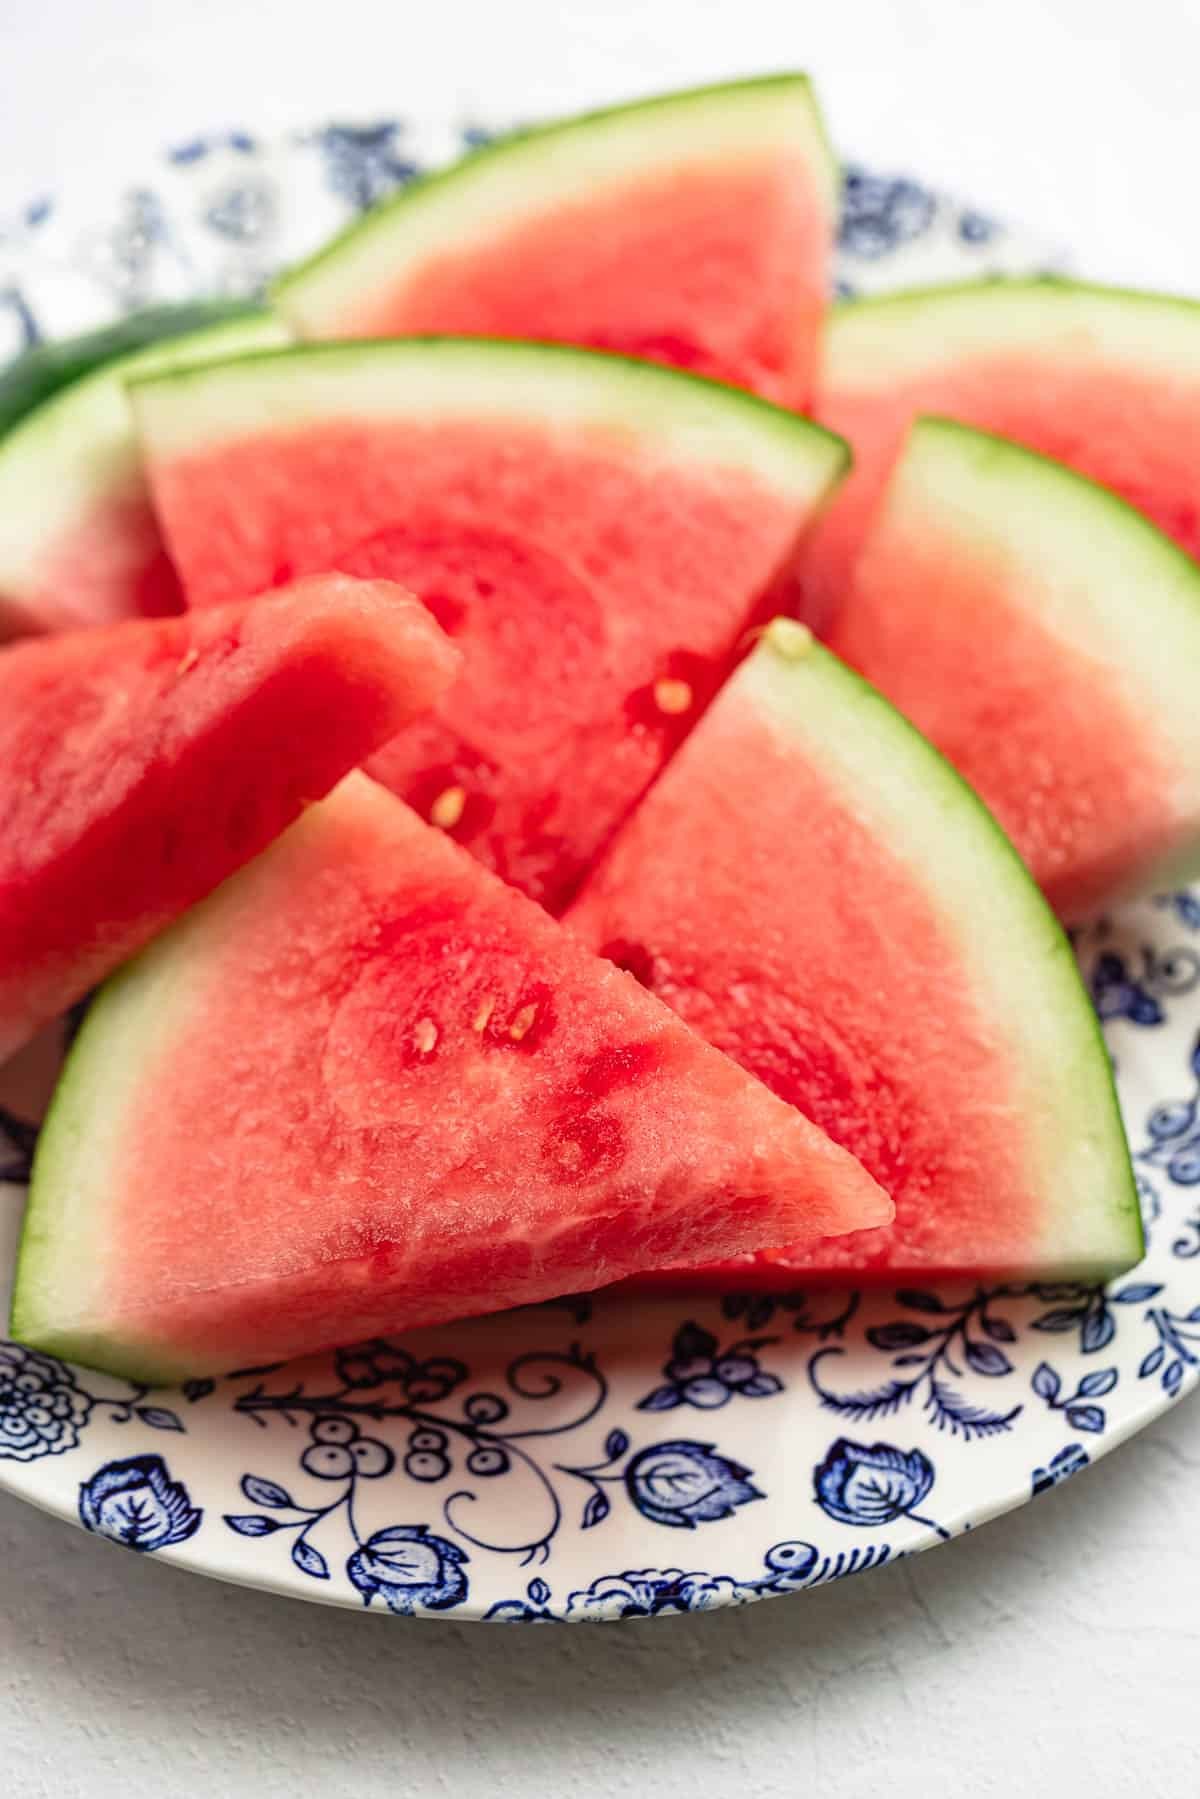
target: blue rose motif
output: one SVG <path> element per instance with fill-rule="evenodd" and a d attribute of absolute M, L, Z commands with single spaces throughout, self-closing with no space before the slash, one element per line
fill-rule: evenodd
<path fill-rule="evenodd" d="M 375 1532 L 347 1561 L 347 1576 L 361 1595 L 367 1608 L 378 1595 L 394 1614 L 411 1615 L 418 1608 L 439 1611 L 449 1610 L 466 1600 L 469 1583 L 461 1565 L 469 1560 L 466 1552 L 420 1525 L 395 1526 Z"/>
<path fill-rule="evenodd" d="M 879 1527 L 905 1517 L 916 1519 L 915 1509 L 932 1489 L 935 1476 L 933 1465 L 918 1449 L 906 1453 L 882 1442 L 869 1447 L 843 1438 L 835 1442 L 814 1472 L 815 1496 L 820 1507 L 835 1521 L 858 1527 Z"/>
<path fill-rule="evenodd" d="M 673 1440 L 645 1448 L 629 1462 L 623 1479 L 630 1499 L 642 1515 L 654 1522 L 672 1527 L 693 1529 L 699 1524 L 730 1517 L 735 1508 L 764 1496 L 753 1486 L 750 1470 L 715 1452 L 715 1445 L 686 1440 Z"/>
<path fill-rule="evenodd" d="M 55 1359 L 15 1343 L 0 1342 L 0 1458 L 28 1462 L 47 1455 L 60 1454 L 75 1448 L 92 1411 L 93 1399 L 78 1386 L 70 1369 Z"/>
<path fill-rule="evenodd" d="M 199 1529 L 204 1512 L 193 1506 L 186 1487 L 172 1479 L 162 1458 L 154 1454 L 107 1463 L 80 1487 L 79 1516 L 85 1528 L 139 1552 L 152 1552 L 187 1541 Z"/>

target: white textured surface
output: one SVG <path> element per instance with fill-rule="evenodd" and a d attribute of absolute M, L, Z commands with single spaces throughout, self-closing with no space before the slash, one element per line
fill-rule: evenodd
<path fill-rule="evenodd" d="M 836 1794 L 1007 1799 L 1012 1792 L 1193 1794 L 1200 1786 L 1194 1691 L 1200 1636 L 1200 1407 L 1185 1405 L 1108 1461 L 1029 1508 L 923 1559 L 788 1601 L 622 1629 L 510 1630 L 360 1618 L 210 1585 L 88 1539 L 0 1496 L 0 1782 L 7 1799 L 158 1799 L 178 1795 L 540 1795 Z M 818 75 L 838 140 L 877 162 L 928 174 L 1052 237 L 1069 235 L 1082 267 L 1110 278 L 1200 291 L 1194 182 L 1199 139 L 1200 10 L 1176 0 L 1006 0 L 858 0 L 843 7 L 768 0 L 445 0 L 421 8 L 390 0 L 0 0 L 0 210 L 104 157 L 125 168 L 146 148 L 218 124 L 276 125 L 434 107 L 533 114 L 665 85 L 794 63 Z"/>

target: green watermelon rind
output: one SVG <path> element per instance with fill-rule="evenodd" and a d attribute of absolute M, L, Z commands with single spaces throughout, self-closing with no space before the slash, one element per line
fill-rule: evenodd
<path fill-rule="evenodd" d="M 244 318 L 265 316 L 261 307 L 247 300 L 218 298 L 167 304 L 138 311 L 85 334 L 38 343 L 10 363 L 0 374 L 0 440 L 32 413 L 69 387 L 115 361 L 125 359 L 157 345 Z"/>
<path fill-rule="evenodd" d="M 1079 281 L 1056 275 L 992 278 L 896 290 L 838 301 L 829 311 L 819 385 L 838 393 L 870 392 L 879 383 L 953 364 L 965 356 L 1026 350 L 1059 363 L 1100 361 L 1102 355 L 1177 379 L 1181 369 L 1200 365 L 1200 301 L 1181 296 Z"/>
<path fill-rule="evenodd" d="M 990 1018 L 1000 1018 L 1007 1042 L 1022 1036 L 1024 1017 L 1037 1013 L 1017 1063 L 1028 1075 L 1025 1111 L 1038 1142 L 1047 1212 L 1042 1241 L 1030 1247 L 1029 1265 L 995 1270 L 998 1276 L 1100 1280 L 1130 1268 L 1144 1255 L 1144 1233 L 1133 1167 L 1119 1109 L 1111 1061 L 1067 937 L 1009 840 L 981 800 L 945 759 L 878 691 L 815 641 L 805 627 L 777 619 L 735 677 L 775 726 L 804 740 L 830 778 L 844 777 L 847 801 L 922 880 L 949 931 L 964 914 L 969 922 L 970 976 Z M 990 954 L 981 955 L 979 947 L 989 907 L 996 915 Z M 1072 1178 L 1063 1177 L 1063 1146 L 1086 1165 Z M 894 782 L 894 799 L 876 812 L 873 799 Z M 928 803 L 914 807 L 915 793 Z"/>
<path fill-rule="evenodd" d="M 286 344 L 290 335 L 278 316 L 257 308 L 181 335 L 164 338 L 104 362 L 61 387 L 17 422 L 0 440 L 0 597 L 18 607 L 37 588 L 47 550 L 106 497 L 141 488 L 140 460 L 124 390 L 132 379 L 191 361 L 247 352 L 265 344 Z"/>
<path fill-rule="evenodd" d="M 1200 566 L 1135 507 L 1110 489 L 1014 440 L 935 414 L 916 419 L 882 500 L 875 529 L 885 529 L 893 505 L 899 519 L 929 518 L 930 529 L 973 541 L 978 551 L 1002 555 L 1008 570 L 1028 569 L 1028 585 L 1014 583 L 1040 628 L 1114 670 L 1124 690 L 1154 696 L 1147 733 L 1168 750 L 1180 773 L 1173 799 L 1177 822 L 1176 846 L 1152 867 L 1139 869 L 1133 893 L 1164 890 L 1200 876 L 1200 716 L 1196 671 L 1200 669 Z"/>
<path fill-rule="evenodd" d="M 811 133 L 814 166 L 825 188 L 831 212 L 835 206 L 839 168 L 809 77 L 794 71 L 678 91 L 518 130 L 478 147 L 445 168 L 419 176 L 352 223 L 315 254 L 277 279 L 270 298 L 301 332 L 315 320 L 310 301 L 322 312 L 322 299 L 356 294 L 370 287 L 373 267 L 395 277 L 404 232 L 443 212 L 450 226 L 431 247 L 450 247 L 461 234 L 461 210 L 482 178 L 507 191 L 504 213 L 512 214 L 514 197 L 525 193 L 532 179 L 550 174 L 561 195 L 573 190 L 562 180 L 573 150 L 597 141 L 605 146 L 604 177 L 612 174 L 612 144 L 650 127 L 677 128 L 679 149 L 710 153 L 721 144 L 720 130 L 745 123 L 747 142 L 774 142 L 769 126 L 772 103 L 787 108 L 789 119 Z M 643 144 L 631 159 L 630 173 L 654 166 Z"/>
<path fill-rule="evenodd" d="M 152 1385 L 170 1384 L 179 1377 L 180 1369 L 143 1356 L 98 1334 L 76 1331 L 56 1331 L 48 1326 L 36 1300 L 43 1261 L 55 1271 L 56 1291 L 60 1291 L 64 1241 L 71 1242 L 80 1263 L 90 1264 L 96 1251 L 86 1232 L 86 1202 L 81 1200 L 76 1172 L 82 1161 L 95 1168 L 102 1161 L 105 1121 L 114 1131 L 122 1110 L 117 1104 L 97 1109 L 89 1100 L 97 1075 L 111 1082 L 114 1072 L 110 1051 L 113 1031 L 127 1002 L 132 1009 L 161 942 L 161 937 L 106 981 L 95 996 L 68 1053 L 39 1134 L 16 1259 L 9 1325 L 10 1336 L 50 1355 Z M 132 1088 L 140 1071 L 140 1057 L 130 1054 L 126 1064 Z M 188 914 L 188 923 L 206 908 L 203 901 Z M 159 1011 L 165 1026 L 169 1010 L 164 1004 Z M 75 1200 L 79 1216 L 70 1217 L 71 1200 Z"/>
<path fill-rule="evenodd" d="M 401 419 L 408 410 L 423 421 L 454 416 L 465 421 L 495 413 L 544 421 L 559 417 L 611 424 L 623 437 L 678 451 L 680 462 L 751 468 L 813 505 L 848 471 L 852 458 L 846 441 L 826 428 L 742 389 L 632 357 L 563 345 L 497 338 L 418 336 L 402 338 L 311 343 L 174 368 L 131 382 L 129 390 L 137 425 L 153 462 L 263 430 L 303 426 L 321 417 Z M 275 381 L 269 412 L 264 410 L 263 383 Z M 319 405 L 315 384 L 324 380 L 328 396 Z M 390 386 L 378 379 L 382 370 L 394 377 Z"/>

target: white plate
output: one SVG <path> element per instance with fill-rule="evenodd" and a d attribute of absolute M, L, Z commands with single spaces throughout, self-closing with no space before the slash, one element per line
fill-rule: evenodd
<path fill-rule="evenodd" d="M 815 1291 L 782 1297 L 570 1302 L 299 1364 L 150 1392 L 0 1342 L 0 1486 L 142 1552 L 213 1576 L 375 1611 L 550 1621 L 656 1615 L 795 1591 L 929 1547 L 1066 1478 L 1145 1424 L 1194 1384 L 1200 1359 L 1200 897 L 1192 892 L 1132 908 L 1087 932 L 1079 950 L 1110 1040 L 1144 1200 L 1150 1248 L 1142 1267 L 1111 1286 L 912 1290 L 864 1296 Z M 123 189 L 98 184 L 35 206 L 0 237 L 0 357 L 18 351 L 33 331 L 57 336 L 161 298 L 249 290 L 421 164 L 455 152 L 461 131 L 387 124 L 326 128 L 271 143 L 232 133 L 179 146 Z M 1047 251 L 910 181 L 850 172 L 838 277 L 854 290 L 1051 266 Z M 4 1225 L 15 1241 L 23 1190 L 0 1186 Z"/>

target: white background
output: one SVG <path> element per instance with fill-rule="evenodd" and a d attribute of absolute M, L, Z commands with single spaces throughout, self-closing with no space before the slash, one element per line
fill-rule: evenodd
<path fill-rule="evenodd" d="M 751 1610 L 614 1629 L 489 1630 L 450 1623 L 397 1624 L 215 1586 L 110 1548 L 0 1497 L 0 1786 L 8 1799 L 169 1799 L 182 1796 L 542 1796 L 886 1795 L 886 1799 L 1009 1799 L 1016 1793 L 1191 1796 L 1200 1789 L 1197 1681 L 1200 1659 L 1200 1406 L 1186 1404 L 1110 1460 L 1034 1506 L 912 1564 Z M 530 116 L 674 84 L 797 64 L 816 73 L 839 144 L 877 162 L 925 174 L 1074 248 L 1081 268 L 1112 279 L 1200 292 L 1200 7 L 1191 0 L 640 0 L 427 0 L 0 0 L 0 212 L 102 160 L 123 171 L 144 151 L 219 125 L 275 126 L 436 108 Z"/>

